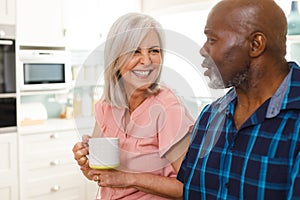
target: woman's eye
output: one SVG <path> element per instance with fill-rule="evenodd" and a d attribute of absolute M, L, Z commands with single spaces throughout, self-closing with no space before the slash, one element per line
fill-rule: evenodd
<path fill-rule="evenodd" d="M 139 54 L 140 52 L 140 50 L 136 50 L 135 49 L 134 54 Z"/>
<path fill-rule="evenodd" d="M 157 54 L 161 52 L 161 50 L 159 49 L 151 49 L 150 52 L 152 53 L 156 53 Z"/>

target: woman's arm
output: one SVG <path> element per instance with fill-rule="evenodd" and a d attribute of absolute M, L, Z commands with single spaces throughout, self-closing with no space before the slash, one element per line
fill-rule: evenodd
<path fill-rule="evenodd" d="M 176 177 L 168 177 L 146 173 L 129 173 L 113 170 L 92 170 L 87 174 L 92 178 L 90 179 L 96 180 L 96 176 L 99 176 L 100 181 L 98 183 L 99 186 L 104 187 L 121 187 L 126 188 L 133 187 L 141 191 L 172 199 L 182 199 L 182 194 L 183 186 L 181 182 L 176 179 Z M 182 161 L 184 157 L 189 144 L 190 139 L 188 134 L 179 142 L 175 145 L 166 153 L 165 157 L 170 160 L 176 172 L 178 172 Z"/>
<path fill-rule="evenodd" d="M 182 183 L 177 180 L 176 177 L 167 177 L 153 174 L 149 173 L 131 173 L 114 170 L 89 170 L 88 176 L 93 180 L 99 180 L 97 184 L 101 187 L 124 188 L 135 188 L 146 193 L 149 193 L 168 198 L 175 199 L 181 199 L 182 195 Z"/>
<path fill-rule="evenodd" d="M 141 177 L 136 178 L 136 182 L 134 184 L 136 188 L 142 191 L 159 195 L 164 197 L 180 199 L 182 198 L 183 184 L 175 178 L 170 177 L 156 176 L 154 174 L 152 178 L 150 174 L 141 174 Z M 183 139 L 176 144 L 166 153 L 165 157 L 171 162 L 173 167 L 178 174 L 179 170 L 183 159 L 187 151 L 190 141 L 190 133 L 188 133 Z"/>
<path fill-rule="evenodd" d="M 189 133 L 170 149 L 165 155 L 166 158 L 171 162 L 173 167 L 178 174 L 178 172 L 179 170 L 182 162 L 188 149 L 190 142 L 191 133 L 189 131 Z M 192 127 L 191 126 L 190 131 L 192 131 Z"/>

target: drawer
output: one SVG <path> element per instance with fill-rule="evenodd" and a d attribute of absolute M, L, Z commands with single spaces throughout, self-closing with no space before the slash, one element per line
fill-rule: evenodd
<path fill-rule="evenodd" d="M 83 175 L 79 173 L 70 173 L 61 175 L 51 176 L 50 171 L 48 176 L 32 182 L 22 183 L 21 188 L 21 194 L 22 200 L 45 200 L 47 199 L 52 200 L 56 199 L 57 200 L 66 200 L 70 199 L 75 200 L 75 199 L 80 200 L 84 199 L 85 191 Z"/>
<path fill-rule="evenodd" d="M 74 160 L 74 155 L 72 151 L 73 146 L 73 144 L 71 148 L 70 146 L 64 149 L 60 148 L 50 149 L 46 149 L 43 151 L 35 150 L 37 151 L 29 151 L 31 152 L 25 151 L 22 147 L 20 153 L 21 159 L 20 157 L 21 162 L 28 162 L 28 161 L 32 162 L 43 161 L 47 160 L 50 162 L 52 162 L 56 160 L 65 160 L 63 161 L 61 162 L 67 162 L 66 160 L 70 160 L 68 161 Z"/>
<path fill-rule="evenodd" d="M 81 173 L 81 172 L 78 165 L 74 162 L 70 164 L 71 163 L 64 163 L 62 162 L 58 164 L 52 165 L 53 164 L 46 162 L 39 161 L 32 163 L 28 162 L 21 165 L 21 179 L 25 182 L 33 182 L 42 179 L 48 178 L 54 176 L 73 173 L 71 174 Z"/>
<path fill-rule="evenodd" d="M 33 157 L 37 158 L 39 157 L 43 157 L 43 155 L 47 154 L 47 155 L 52 152 L 70 152 L 72 155 L 72 149 L 75 143 L 78 141 L 76 133 L 72 131 L 69 131 L 65 132 L 49 132 L 23 136 L 20 137 L 20 146 L 22 154 L 26 154 L 25 159 L 29 157 Z"/>
<path fill-rule="evenodd" d="M 68 151 L 70 152 L 59 152 L 43 154 L 39 154 L 38 156 L 34 157 L 30 157 L 26 154 L 22 154 L 21 165 L 22 163 L 22 168 L 28 170 L 34 170 L 42 168 L 53 168 L 71 164 L 76 165 L 77 163 L 71 150 Z"/>
<path fill-rule="evenodd" d="M 93 200 L 91 199 L 85 199 L 84 194 L 82 190 L 81 186 L 76 186 L 78 187 L 74 187 L 59 191 L 60 192 L 54 192 L 42 194 L 29 196 L 27 197 L 23 197 L 20 199 L 25 200 Z"/>

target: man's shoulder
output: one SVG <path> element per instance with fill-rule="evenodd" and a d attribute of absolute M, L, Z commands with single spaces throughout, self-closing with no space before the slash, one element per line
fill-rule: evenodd
<path fill-rule="evenodd" d="M 299 110 L 300 108 L 300 67 L 294 62 L 289 62 L 290 69 L 292 70 L 292 73 L 290 82 L 287 90 L 287 94 L 285 100 L 284 98 L 284 103 L 283 108 L 288 109 L 295 109 Z"/>
<path fill-rule="evenodd" d="M 233 101 L 236 97 L 237 96 L 234 88 L 232 88 L 228 90 L 225 95 L 222 96 L 213 101 L 212 103 L 207 106 L 211 109 L 215 108 L 213 109 L 217 109 L 216 108 L 220 111 L 226 109 L 229 104 L 229 103 Z"/>
<path fill-rule="evenodd" d="M 293 69 L 292 74 L 293 74 L 292 77 L 292 81 L 300 81 L 300 75 L 299 77 L 300 71 L 300 67 L 297 63 L 293 62 L 289 62 L 289 65 L 291 69 L 292 71 Z"/>

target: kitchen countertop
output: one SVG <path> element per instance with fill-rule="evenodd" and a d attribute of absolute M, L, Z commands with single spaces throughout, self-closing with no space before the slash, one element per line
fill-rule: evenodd
<path fill-rule="evenodd" d="M 33 134 L 40 132 L 59 131 L 74 129 L 75 130 L 84 129 L 86 133 L 87 131 L 91 133 L 93 129 L 95 121 L 94 117 L 75 117 L 77 118 L 66 119 L 54 118 L 46 120 L 42 123 L 41 124 L 29 125 L 19 126 L 18 129 L 18 133 L 22 135 Z"/>

